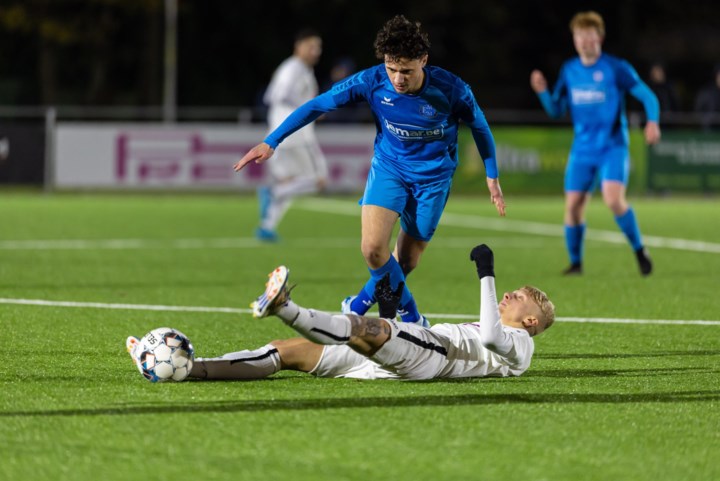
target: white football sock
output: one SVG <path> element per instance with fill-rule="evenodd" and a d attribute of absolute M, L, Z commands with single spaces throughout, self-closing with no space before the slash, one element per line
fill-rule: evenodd
<path fill-rule="evenodd" d="M 292 199 L 290 198 L 284 198 L 282 199 L 273 199 L 268 207 L 266 215 L 261 222 L 261 227 L 266 230 L 273 231 L 277 228 L 284 215 L 290 206 Z"/>
<path fill-rule="evenodd" d="M 276 348 L 270 344 L 255 350 L 247 350 L 229 353 L 217 358 L 196 358 L 189 376 L 197 378 L 225 380 L 248 379 L 258 379 L 265 378 L 279 371 L 281 366 L 280 357 Z"/>
<path fill-rule="evenodd" d="M 303 308 L 291 301 L 289 301 L 286 305 L 279 309 L 275 314 L 291 327 L 308 339 L 314 342 L 325 345 L 340 344 L 347 344 L 350 338 L 351 332 L 351 323 L 349 319 L 346 315 L 333 315 L 326 312 Z"/>
<path fill-rule="evenodd" d="M 300 177 L 297 177 L 289 181 L 276 184 L 272 187 L 272 193 L 274 198 L 278 199 L 291 198 L 306 194 L 314 193 L 318 191 L 318 178 L 315 176 L 304 176 Z"/>

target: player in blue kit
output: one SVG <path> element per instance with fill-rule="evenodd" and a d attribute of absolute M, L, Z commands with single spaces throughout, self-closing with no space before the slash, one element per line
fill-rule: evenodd
<path fill-rule="evenodd" d="M 458 130 L 461 120 L 468 125 L 485 166 L 491 201 L 501 216 L 505 216 L 505 204 L 499 182 L 494 140 L 486 120 L 475 99 L 470 87 L 457 76 L 440 68 L 427 65 L 430 42 L 418 24 L 398 15 L 387 22 L 378 33 L 374 44 L 377 57 L 385 63 L 362 71 L 336 84 L 328 91 L 301 106 L 261 143 L 249 151 L 234 167 L 237 172 L 250 162 L 263 162 L 271 157 L 275 148 L 288 136 L 325 113 L 343 106 L 366 101 L 374 114 L 377 131 L 373 157 L 361 206 L 362 232 L 361 249 L 370 272 L 370 279 L 356 296 L 347 298 L 343 303 L 343 312 L 363 315 L 375 302 L 374 293 L 376 283 L 388 272 L 392 286 L 398 286 L 416 266 L 434 233 L 449 195 L 453 175 L 458 163 Z M 429 325 L 420 313 L 412 296 L 405 283 L 398 312 L 403 321 Z M 398 218 L 401 224 L 394 251 L 390 250 L 391 237 Z"/>
<path fill-rule="evenodd" d="M 629 172 L 629 140 L 624 97 L 627 92 L 643 103 L 647 120 L 644 132 L 646 142 L 651 145 L 660 141 L 659 106 L 657 98 L 628 62 L 602 52 L 601 48 L 605 32 L 604 21 L 598 13 L 591 11 L 576 14 L 569 24 L 578 56 L 564 63 L 552 93 L 548 92 L 548 84 L 543 74 L 535 69 L 531 74 L 530 83 L 548 114 L 555 119 L 563 116 L 569 107 L 574 127 L 574 138 L 565 174 L 565 237 L 571 265 L 563 272 L 569 275 L 582 273 L 583 247 L 585 228 L 585 208 L 599 177 L 604 202 L 615 215 L 615 220 L 634 250 L 642 276 L 652 273 L 652 263 L 644 246 L 634 212 L 626 200 L 626 188 Z"/>

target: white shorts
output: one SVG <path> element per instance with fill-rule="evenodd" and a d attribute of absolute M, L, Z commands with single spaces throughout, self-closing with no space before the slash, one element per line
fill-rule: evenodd
<path fill-rule="evenodd" d="M 447 353 L 449 339 L 430 330 L 416 325 L 393 321 L 388 321 L 392 331 L 391 338 L 378 351 L 374 356 L 368 358 L 354 351 L 346 345 L 325 345 L 320 361 L 310 373 L 320 377 L 370 379 L 400 379 L 415 380 L 430 379 L 440 376 L 448 364 Z"/>
<path fill-rule="evenodd" d="M 327 160 L 316 142 L 295 147 L 288 147 L 278 146 L 273 156 L 267 163 L 270 174 L 275 181 L 279 181 L 291 178 L 303 176 L 313 176 L 319 178 L 327 178 L 328 174 Z"/>
<path fill-rule="evenodd" d="M 445 336 L 439 334 L 431 329 L 424 328 L 410 323 L 405 323 L 388 320 L 392 331 L 391 337 L 375 354 L 372 359 L 387 369 L 398 374 L 402 379 L 415 380 L 430 379 L 440 377 L 447 366 L 449 361 L 447 356 L 451 341 Z"/>
<path fill-rule="evenodd" d="M 351 349 L 346 345 L 325 345 L 319 363 L 309 372 L 317 377 L 330 378 L 376 379 L 397 379 L 398 375 L 383 368 L 375 362 Z"/>

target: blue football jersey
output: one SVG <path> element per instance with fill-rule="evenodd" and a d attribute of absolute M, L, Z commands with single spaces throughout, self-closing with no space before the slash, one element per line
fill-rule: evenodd
<path fill-rule="evenodd" d="M 279 127 L 266 138 L 265 142 L 274 147 L 287 136 L 316 118 L 323 113 L 353 103 L 364 101 L 368 103 L 375 117 L 377 132 L 375 143 L 375 156 L 404 176 L 421 179 L 450 176 L 454 173 L 458 160 L 458 127 L 461 120 L 469 126 L 485 166 L 487 177 L 498 178 L 494 139 L 484 115 L 477 103 L 470 87 L 457 76 L 443 69 L 431 66 L 425 67 L 425 77 L 421 91 L 411 94 L 401 94 L 396 92 L 387 75 L 384 63 L 357 73 L 335 84 L 331 89 L 300 107 Z"/>
<path fill-rule="evenodd" d="M 562 113 L 569 107 L 574 127 L 573 152 L 592 152 L 618 146 L 626 146 L 629 142 L 627 120 L 625 112 L 625 94 L 641 82 L 636 71 L 628 62 L 604 53 L 593 66 L 584 66 L 578 57 L 572 59 L 564 63 L 552 95 L 552 102 Z"/>

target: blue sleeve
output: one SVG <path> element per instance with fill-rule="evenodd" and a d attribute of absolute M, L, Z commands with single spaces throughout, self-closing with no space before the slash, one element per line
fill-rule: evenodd
<path fill-rule="evenodd" d="M 478 105 L 474 96 L 469 86 L 465 84 L 461 101 L 460 117 L 463 121 L 467 122 L 471 130 L 476 145 L 485 167 L 487 178 L 497 179 L 499 175 L 496 157 L 496 151 L 494 139 L 484 114 Z"/>
<path fill-rule="evenodd" d="M 566 81 L 563 67 L 560 73 L 558 80 L 554 87 L 552 95 L 547 91 L 537 94 L 545 111 L 552 118 L 560 118 L 565 115 L 567 110 Z"/>
<path fill-rule="evenodd" d="M 496 157 L 496 149 L 494 139 L 487 122 L 483 113 L 478 109 L 475 122 L 470 125 L 472 135 L 485 167 L 486 173 L 486 177 L 493 179 L 499 178 L 499 174 Z"/>
<path fill-rule="evenodd" d="M 660 115 L 659 102 L 657 97 L 647 84 L 645 84 L 642 80 L 638 79 L 638 81 L 629 91 L 629 93 L 643 104 L 645 111 L 647 121 L 659 122 Z"/>
<path fill-rule="evenodd" d="M 265 138 L 264 142 L 274 149 L 286 138 L 293 133 L 315 120 L 323 114 L 338 108 L 331 91 L 328 91 L 307 102 L 296 109 L 292 114 L 287 117 L 283 123 L 279 126 Z"/>
<path fill-rule="evenodd" d="M 639 76 L 634 68 L 625 60 L 616 59 L 616 60 L 613 64 L 618 86 L 623 91 L 630 91 L 641 81 Z"/>
<path fill-rule="evenodd" d="M 630 90 L 630 94 L 641 102 L 645 109 L 647 121 L 659 122 L 660 113 L 659 102 L 656 96 L 649 87 L 643 82 L 641 81 Z"/>
<path fill-rule="evenodd" d="M 366 93 L 370 82 L 371 74 L 369 70 L 364 70 L 348 77 L 334 84 L 330 90 L 337 105 L 344 105 L 360 101 L 366 99 Z"/>
<path fill-rule="evenodd" d="M 649 87 L 642 81 L 634 68 L 626 61 L 620 60 L 617 65 L 616 71 L 618 86 L 623 90 L 628 92 L 643 104 L 645 111 L 647 120 L 650 121 L 658 122 L 660 114 L 659 107 L 659 102 L 656 96 Z"/>

